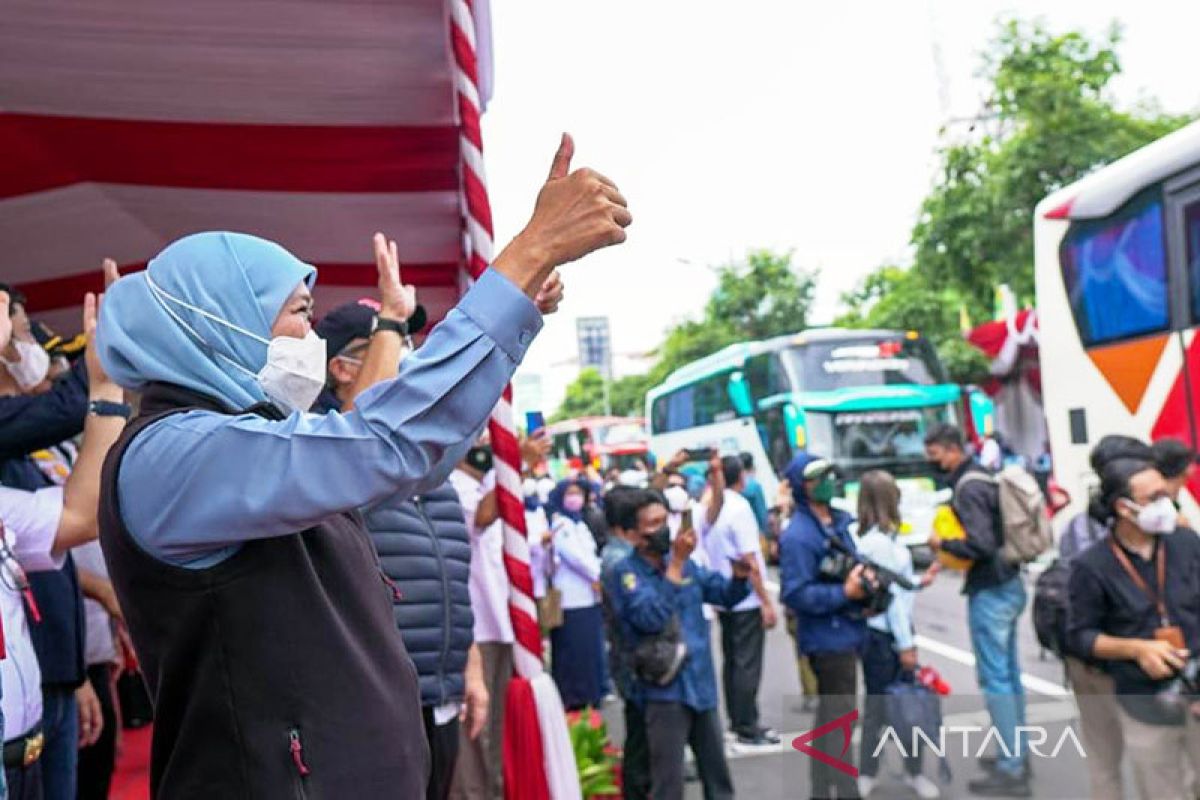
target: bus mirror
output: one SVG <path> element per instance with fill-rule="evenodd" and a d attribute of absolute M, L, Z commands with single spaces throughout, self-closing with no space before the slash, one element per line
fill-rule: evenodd
<path fill-rule="evenodd" d="M 728 396 L 734 409 L 739 416 L 752 416 L 754 412 L 754 407 L 748 384 L 742 372 L 738 371 L 731 374 L 727 387 Z"/>

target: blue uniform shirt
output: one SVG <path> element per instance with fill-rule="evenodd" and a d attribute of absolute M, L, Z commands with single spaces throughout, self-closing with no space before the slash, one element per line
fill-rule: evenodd
<path fill-rule="evenodd" d="M 184 412 L 155 423 L 133 441 L 122 460 L 118 489 L 123 518 L 128 531 L 149 554 L 169 563 L 194 568 L 211 566 L 234 554 L 244 541 L 291 534 L 309 528 L 332 514 L 371 505 L 393 495 L 410 495 L 439 486 L 471 445 L 543 322 L 534 304 L 510 281 L 489 269 L 429 336 L 422 347 L 404 359 L 397 379 L 380 383 L 358 396 L 353 413 L 294 414 L 279 422 L 251 414 L 229 415 L 205 411 Z"/>
<path fill-rule="evenodd" d="M 678 615 L 683 639 L 689 653 L 677 677 L 665 687 L 649 685 L 634 678 L 637 702 L 677 702 L 699 712 L 718 707 L 718 691 L 710 644 L 710 625 L 703 615 L 703 604 L 709 603 L 730 609 L 750 593 L 749 583 L 744 579 L 731 579 L 700 567 L 690 560 L 684 566 L 682 584 L 675 584 L 635 551 L 616 566 L 611 573 L 615 610 L 623 641 L 631 646 L 645 636 L 657 634 L 664 630 L 673 615 Z"/>

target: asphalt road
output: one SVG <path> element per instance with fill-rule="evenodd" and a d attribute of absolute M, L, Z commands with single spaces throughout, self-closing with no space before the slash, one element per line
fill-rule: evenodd
<path fill-rule="evenodd" d="M 942 785 L 943 797 L 968 798 L 967 782 L 982 772 L 975 759 L 980 750 L 991 753 L 996 748 L 985 741 L 990 723 L 977 687 L 967 624 L 965 596 L 961 595 L 961 577 L 956 573 L 942 573 L 936 583 L 918 595 L 915 615 L 921 663 L 934 666 L 951 686 L 953 692 L 942 701 L 945 726 L 983 728 L 965 733 L 947 733 L 946 755 L 952 771 L 952 782 Z M 782 744 L 772 748 L 742 748 L 730 742 L 726 748 L 738 796 L 752 798 L 809 798 L 809 758 L 790 747 L 793 739 L 812 728 L 813 714 L 804 712 L 792 641 L 782 625 L 769 633 L 759 704 L 762 722 L 780 733 Z M 1020 654 L 1027 700 L 1027 725 L 1044 727 L 1047 739 L 1041 749 L 1045 757 L 1031 756 L 1034 797 L 1060 800 L 1089 797 L 1086 763 L 1073 743 L 1077 740 L 1076 709 L 1070 693 L 1063 687 L 1063 666 L 1054 656 L 1040 652 L 1027 608 L 1020 627 Z M 885 753 L 872 799 L 916 797 L 902 782 L 901 764 L 896 751 Z M 615 740 L 622 738 L 619 702 L 604 709 Z M 926 755 L 925 774 L 937 780 L 937 759 Z M 690 783 L 687 798 L 703 798 L 699 783 Z M 720 665 L 719 633 L 714 622 L 714 655 Z M 1025 579 L 1032 603 L 1032 578 Z M 1127 775 L 1125 795 L 1133 797 Z M 1057 756 L 1049 756 L 1061 741 Z M 853 752 L 857 752 L 857 732 Z"/>

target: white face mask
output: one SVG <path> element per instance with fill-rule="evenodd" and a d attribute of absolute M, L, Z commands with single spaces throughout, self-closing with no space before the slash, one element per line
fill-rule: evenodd
<path fill-rule="evenodd" d="M 45 380 L 50 366 L 50 356 L 38 343 L 19 340 L 11 342 L 19 354 L 20 360 L 16 362 L 3 361 L 8 372 L 23 391 L 27 391 L 37 386 Z"/>
<path fill-rule="evenodd" d="M 1178 512 L 1173 502 L 1168 498 L 1162 497 L 1144 506 L 1139 506 L 1130 501 L 1129 506 L 1137 511 L 1136 523 L 1143 532 L 1153 535 L 1172 533 L 1177 528 Z"/>
<path fill-rule="evenodd" d="M 145 275 L 148 284 L 166 311 L 198 340 L 211 348 L 196 331 L 166 305 L 164 299 L 178 304 L 211 320 L 267 345 L 268 349 L 267 361 L 259 372 L 255 373 L 236 361 L 220 353 L 216 353 L 236 368 L 255 379 L 269 399 L 287 413 L 309 411 L 325 385 L 327 357 L 327 343 L 310 329 L 305 338 L 275 337 L 269 340 L 170 295 L 155 284 L 147 271 Z"/>

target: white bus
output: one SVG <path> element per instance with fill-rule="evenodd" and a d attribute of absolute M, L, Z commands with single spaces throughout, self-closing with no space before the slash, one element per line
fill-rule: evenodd
<path fill-rule="evenodd" d="M 1050 195 L 1038 205 L 1034 220 L 1036 280 L 1045 409 L 1057 483 L 1071 494 L 1073 510 L 1082 510 L 1095 480 L 1087 463 L 1091 447 L 1104 435 L 1118 433 L 1153 440 L 1174 436 L 1196 446 L 1200 390 L 1200 341 L 1195 337 L 1200 320 L 1200 125 L 1197 121 Z M 1195 502 L 1200 484 L 1194 481 L 1183 504 L 1194 522 L 1200 523 L 1200 511 Z"/>

